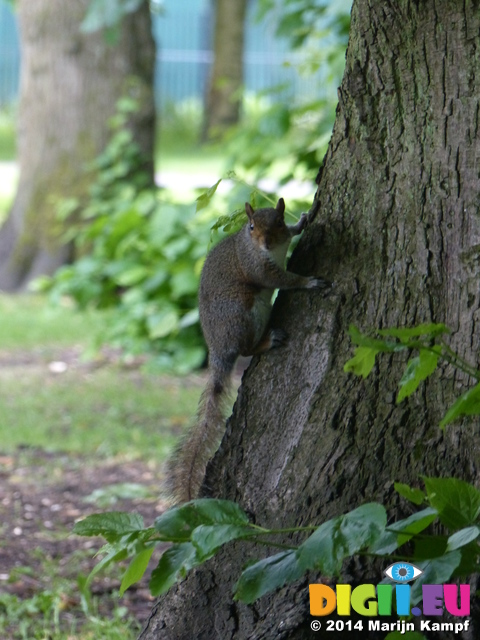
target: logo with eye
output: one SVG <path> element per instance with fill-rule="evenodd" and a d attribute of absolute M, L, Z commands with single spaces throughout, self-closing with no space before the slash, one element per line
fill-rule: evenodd
<path fill-rule="evenodd" d="M 407 583 L 419 577 L 423 572 L 422 570 L 411 564 L 406 562 L 396 562 L 388 567 L 384 572 L 389 578 L 398 583 Z"/>

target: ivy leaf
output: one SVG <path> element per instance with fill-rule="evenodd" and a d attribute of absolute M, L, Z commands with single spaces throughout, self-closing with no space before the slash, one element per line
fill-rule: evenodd
<path fill-rule="evenodd" d="M 248 525 L 249 521 L 247 516 L 238 504 L 227 500 L 207 499 L 197 499 L 181 506 L 170 509 L 156 519 L 154 524 L 155 530 L 159 533 L 163 540 L 178 542 L 190 541 L 193 531 L 202 525 Z"/>
<path fill-rule="evenodd" d="M 389 328 L 378 331 L 379 335 L 395 337 L 403 341 L 407 341 L 411 338 L 422 337 L 422 336 L 435 337 L 446 333 L 450 333 L 450 329 L 446 325 L 442 324 L 428 323 L 430 324 L 421 324 L 415 327 L 407 328 Z"/>
<path fill-rule="evenodd" d="M 437 510 L 442 523 L 449 529 L 454 531 L 477 523 L 480 513 L 480 492 L 470 484 L 462 480 L 454 478 L 435 478 L 423 477 L 427 493 L 428 500 L 432 507 Z"/>
<path fill-rule="evenodd" d="M 443 584 L 448 582 L 461 561 L 461 553 L 458 549 L 437 558 L 417 563 L 418 568 L 422 570 L 423 574 L 416 579 L 411 589 L 411 602 L 414 606 L 423 599 L 422 584 Z"/>
<path fill-rule="evenodd" d="M 388 525 L 385 532 L 370 546 L 369 551 L 378 555 L 383 555 L 391 553 L 396 549 L 429 526 L 438 515 L 435 509 L 429 507 L 413 514 L 407 518 Z"/>
<path fill-rule="evenodd" d="M 354 357 L 345 363 L 344 368 L 344 372 L 351 372 L 364 378 L 368 376 L 374 365 L 376 355 L 381 352 L 393 352 L 406 349 L 406 346 L 395 342 L 375 339 L 364 335 L 360 332 L 356 326 L 352 324 L 349 328 L 349 334 L 353 343 L 357 345 L 355 352 Z"/>
<path fill-rule="evenodd" d="M 135 533 L 141 533 L 144 529 L 144 524 L 142 516 L 136 513 L 120 512 L 106 512 L 108 513 L 93 514 L 76 523 L 73 529 L 73 533 L 82 536 L 102 536 L 110 543 L 115 542 L 125 535 Z"/>
<path fill-rule="evenodd" d="M 194 530 L 191 537 L 191 540 L 196 549 L 198 559 L 204 561 L 213 556 L 220 547 L 228 542 L 238 539 L 244 539 L 259 534 L 256 530 L 251 527 L 230 524 L 222 525 L 216 525 L 213 526 L 201 525 Z"/>
<path fill-rule="evenodd" d="M 393 523 L 387 527 L 388 530 L 397 534 L 398 535 L 397 542 L 399 548 L 415 535 L 421 532 L 429 526 L 438 516 L 438 512 L 433 508 L 429 507 L 413 514 L 407 518 L 397 522 Z"/>
<path fill-rule="evenodd" d="M 298 579 L 309 569 L 317 568 L 327 575 L 334 575 L 340 571 L 343 560 L 371 544 L 380 536 L 384 529 L 386 521 L 386 513 L 382 504 L 370 503 L 344 515 L 325 522 L 297 549 L 279 553 L 256 563 L 244 570 L 236 587 L 235 598 L 250 603 L 263 595 Z"/>
<path fill-rule="evenodd" d="M 234 599 L 250 604 L 263 595 L 294 581 L 300 578 L 303 574 L 304 570 L 299 564 L 296 551 L 292 550 L 276 554 L 253 564 L 243 571 L 235 588 L 235 592 Z"/>
<path fill-rule="evenodd" d="M 320 569 L 324 575 L 332 576 L 339 574 L 344 559 L 371 545 L 380 538 L 385 529 L 386 521 L 386 511 L 382 505 L 375 503 L 368 503 L 346 514 L 328 521 L 319 527 L 298 549 L 299 562 L 304 571 L 315 568 Z"/>
<path fill-rule="evenodd" d="M 419 505 L 423 503 L 426 497 L 424 492 L 417 488 L 413 488 L 406 484 L 400 483 L 394 483 L 394 489 L 403 497 L 414 504 Z"/>
<path fill-rule="evenodd" d="M 441 348 L 437 347 L 438 351 L 434 352 L 424 349 L 420 349 L 419 355 L 408 362 L 407 367 L 399 383 L 400 389 L 396 402 L 401 402 L 404 398 L 409 396 L 418 388 L 419 384 L 434 372 L 437 366 Z"/>
<path fill-rule="evenodd" d="M 212 227 L 212 231 L 217 231 L 222 228 L 225 233 L 230 233 L 237 230 L 241 228 L 245 223 L 246 218 L 245 209 L 236 209 L 229 215 L 220 216 L 217 220 Z"/>
<path fill-rule="evenodd" d="M 199 196 L 196 200 L 197 203 L 196 210 L 197 213 L 208 206 L 216 191 L 222 179 L 220 179 L 206 191 Z"/>
<path fill-rule="evenodd" d="M 458 549 L 467 545 L 471 542 L 479 537 L 480 533 L 480 528 L 476 526 L 471 526 L 462 529 L 456 532 L 448 538 L 447 551 L 452 551 Z"/>
<path fill-rule="evenodd" d="M 154 550 L 154 545 L 149 548 L 146 548 L 135 556 L 132 560 L 123 576 L 119 591 L 121 597 L 129 587 L 140 580 L 144 574 L 147 568 L 152 554 Z"/>
<path fill-rule="evenodd" d="M 438 534 L 431 534 L 431 535 L 423 533 L 422 536 L 417 536 L 414 540 L 414 554 L 412 559 L 416 562 L 443 556 L 447 552 L 448 536 Z"/>
<path fill-rule="evenodd" d="M 185 542 L 180 544 L 175 544 L 163 553 L 157 566 L 152 573 L 149 586 L 152 595 L 158 596 L 165 592 L 178 580 L 185 577 L 188 571 L 200 563 L 197 559 L 195 547 L 189 542 Z"/>
<path fill-rule="evenodd" d="M 107 545 L 100 551 L 105 551 L 106 553 L 104 557 L 96 564 L 90 573 L 87 578 L 86 584 L 89 585 L 95 576 L 108 565 L 115 562 L 119 562 L 126 559 L 128 556 L 128 549 L 120 545 Z"/>
<path fill-rule="evenodd" d="M 370 373 L 375 363 L 375 358 L 379 351 L 379 350 L 368 347 L 357 347 L 355 350 L 354 357 L 347 361 L 344 366 L 344 371 L 348 373 L 351 372 L 359 376 L 366 378 Z"/>
<path fill-rule="evenodd" d="M 378 352 L 394 352 L 403 350 L 407 347 L 396 342 L 372 338 L 361 333 L 355 325 L 351 324 L 348 332 L 353 343 L 362 347 L 368 347 L 374 349 Z"/>
<path fill-rule="evenodd" d="M 440 423 L 440 427 L 443 428 L 448 424 L 460 417 L 466 415 L 480 415 L 480 382 L 459 397 L 456 401 L 450 408 Z"/>

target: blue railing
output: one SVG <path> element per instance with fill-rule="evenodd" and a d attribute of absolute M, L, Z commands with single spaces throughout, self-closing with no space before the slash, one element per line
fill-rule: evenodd
<path fill-rule="evenodd" d="M 160 106 L 190 98 L 203 99 L 212 55 L 210 45 L 212 38 L 212 14 L 211 3 L 203 0 L 164 0 L 164 14 L 153 16 L 153 28 L 157 46 L 157 62 L 155 74 L 155 92 Z M 259 91 L 274 86 L 285 85 L 287 93 L 282 94 L 283 99 L 287 96 L 304 99 L 313 94 L 318 99 L 322 84 L 303 79 L 293 68 L 283 65 L 288 55 L 287 45 L 274 37 L 273 29 L 267 20 L 259 24 L 254 20 L 255 1 L 251 0 L 246 25 L 246 43 L 244 61 L 246 91 Z M 15 15 L 10 6 L 4 0 L 0 0 L 0 107 L 14 103 L 18 95 L 20 60 L 20 50 L 18 32 Z"/>

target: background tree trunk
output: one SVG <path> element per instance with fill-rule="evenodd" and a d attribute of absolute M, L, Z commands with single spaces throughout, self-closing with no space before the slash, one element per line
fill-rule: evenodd
<path fill-rule="evenodd" d="M 238 123 L 241 101 L 241 90 L 243 82 L 243 61 L 245 17 L 248 0 L 214 0 L 215 25 L 214 32 L 214 60 L 212 65 L 206 99 L 203 132 L 204 139 L 209 139 L 217 137 L 234 124 Z"/>
<path fill-rule="evenodd" d="M 140 111 L 131 119 L 135 137 L 152 165 L 154 113 L 152 84 L 154 59 L 154 43 L 151 35 L 149 6 L 146 1 L 135 14 L 129 14 L 124 21 L 118 43 L 114 46 L 108 45 L 103 33 L 84 34 L 79 29 L 90 0 L 67 2 L 60 0 L 19 0 L 18 7 L 22 54 L 18 146 L 20 176 L 17 194 L 7 221 L 0 232 L 0 289 L 11 291 L 27 285 L 30 280 L 40 274 L 51 273 L 68 259 L 69 248 L 58 243 L 59 224 L 55 219 L 55 202 L 63 198 L 80 198 L 86 194 L 88 183 L 84 165 L 95 158 L 103 149 L 109 136 L 108 119 L 114 113 L 117 101 L 123 95 L 129 94 L 138 99 L 141 105 Z"/>
<path fill-rule="evenodd" d="M 479 483 L 479 457 L 478 418 L 440 430 L 437 424 L 454 395 L 460 393 L 469 381 L 447 369 L 448 380 L 435 376 L 403 403 L 395 405 L 396 387 L 404 362 L 399 355 L 381 357 L 372 376 L 365 381 L 343 373 L 343 365 L 353 352 L 346 330 L 351 322 L 362 328 L 414 325 L 421 322 L 445 322 L 452 330 L 451 345 L 474 362 L 479 346 L 479 155 L 477 146 L 480 85 L 480 59 L 478 55 L 479 3 L 356 0 L 352 12 L 351 35 L 335 124 L 316 196 L 320 209 L 313 225 L 305 232 L 289 267 L 301 273 L 323 275 L 336 283 L 329 298 L 308 290 L 280 294 L 272 322 L 290 332 L 290 345 L 255 359 L 247 372 L 222 445 L 207 473 L 206 483 L 215 495 L 239 501 L 256 523 L 270 527 L 319 523 L 369 501 L 381 501 L 395 518 L 406 514 L 408 507 L 393 491 L 393 480 L 422 486 L 418 475 L 454 476 Z M 320 579 L 316 574 L 247 606 L 232 600 L 232 587 L 252 550 L 241 544 L 231 545 L 159 600 L 141 640 L 190 638 L 293 639 L 316 637 L 310 630 L 307 583 Z M 345 583 L 379 583 L 383 567 L 365 567 L 351 561 L 342 577 Z M 472 613 L 473 630 L 463 638 L 479 638 L 479 611 L 474 602 Z M 344 637 L 376 638 L 365 630 Z M 442 632 L 428 637 L 450 640 L 454 633 Z M 266 550 L 260 549 L 252 556 L 262 558 Z M 342 633 L 328 633 L 330 638 L 342 638 Z"/>

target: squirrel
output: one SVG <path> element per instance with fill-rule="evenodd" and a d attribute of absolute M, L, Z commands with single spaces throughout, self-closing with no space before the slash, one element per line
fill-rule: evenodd
<path fill-rule="evenodd" d="M 292 237 L 301 233 L 307 224 L 307 215 L 303 214 L 296 225 L 287 225 L 284 220 L 285 204 L 281 197 L 275 208 L 262 208 L 255 211 L 249 203 L 244 204 L 249 222 L 238 232 L 222 240 L 207 256 L 202 271 L 199 290 L 199 306 L 200 322 L 209 352 L 208 381 L 199 402 L 196 423 L 180 443 L 169 462 L 168 474 L 171 494 L 176 503 L 187 502 L 197 497 L 205 474 L 207 463 L 216 451 L 225 427 L 224 403 L 228 393 L 231 375 L 237 357 L 258 354 L 284 344 L 288 335 L 281 329 L 267 329 L 271 310 L 271 298 L 275 289 L 323 288 L 329 285 L 322 279 L 303 276 L 284 270 L 286 254 Z"/>

